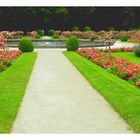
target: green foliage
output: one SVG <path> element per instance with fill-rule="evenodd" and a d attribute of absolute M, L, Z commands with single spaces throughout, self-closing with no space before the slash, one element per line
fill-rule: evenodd
<path fill-rule="evenodd" d="M 74 26 L 72 29 L 72 31 L 79 31 L 79 27 L 78 26 Z"/>
<path fill-rule="evenodd" d="M 27 38 L 22 38 L 20 42 L 19 43 L 19 50 L 21 50 L 23 52 L 31 52 L 35 49 L 34 48 L 33 44 L 31 40 Z"/>
<path fill-rule="evenodd" d="M 60 14 L 67 15 L 68 13 L 68 9 L 64 7 L 57 7 L 55 11 L 55 14 Z"/>
<path fill-rule="evenodd" d="M 122 72 L 118 75 L 121 79 L 125 79 L 126 77 L 126 72 Z"/>
<path fill-rule="evenodd" d="M 0 58 L 0 72 L 1 72 L 7 68 L 8 67 L 12 65 L 12 62 L 7 59 L 4 59 Z"/>
<path fill-rule="evenodd" d="M 53 36 L 55 34 L 55 30 L 51 29 L 48 31 L 48 35 L 51 36 Z"/>
<path fill-rule="evenodd" d="M 118 66 L 113 66 L 115 67 L 108 68 L 107 71 L 109 71 L 111 73 L 116 74 L 116 70 L 118 69 Z"/>
<path fill-rule="evenodd" d="M 117 57 L 124 58 L 131 62 L 138 64 L 140 64 L 140 58 L 139 57 L 135 57 L 137 56 L 133 53 L 135 52 L 114 52 L 116 53 L 112 53 L 112 55 Z"/>
<path fill-rule="evenodd" d="M 13 62 L 12 66 L 8 68 L 3 72 L 0 75 L 0 114 L 0 133 L 10 133 L 12 127 L 18 112 L 22 99 L 24 95 L 27 84 L 31 74 L 32 70 L 37 54 L 34 52 L 32 53 L 24 53 L 17 59 Z"/>
<path fill-rule="evenodd" d="M 55 34 L 51 37 L 54 39 L 59 39 L 59 35 L 57 34 Z"/>
<path fill-rule="evenodd" d="M 1 62 L 8 67 L 12 65 L 11 61 L 4 59 L 0 59 L 0 63 Z"/>
<path fill-rule="evenodd" d="M 43 37 L 44 35 L 44 30 L 43 29 L 39 29 L 38 28 L 37 33 L 40 37 Z"/>
<path fill-rule="evenodd" d="M 79 46 L 79 43 L 76 37 L 75 36 L 71 36 L 66 43 L 67 51 L 73 51 L 78 50 Z"/>
<path fill-rule="evenodd" d="M 96 28 L 97 30 L 100 29 L 99 30 L 103 29 L 102 24 L 104 24 L 104 27 L 107 28 L 109 24 L 107 23 L 115 23 L 110 25 L 114 26 L 119 29 L 122 24 L 121 29 L 123 26 L 127 29 L 130 27 L 134 27 L 140 25 L 139 15 L 140 11 L 140 9 L 139 8 L 131 7 L 124 7 L 114 8 L 113 10 L 110 8 L 104 8 L 96 7 L 91 6 L 91 7 L 44 7 L 20 7 L 16 8 L 12 7 L 1 8 L 0 11 L 0 16 L 3 22 L 0 22 L 0 28 L 4 28 L 5 25 L 2 23 L 6 23 L 6 17 L 4 20 L 3 16 L 5 13 L 9 20 L 10 21 L 14 21 L 14 23 L 18 23 L 20 26 L 21 24 L 22 29 L 31 30 L 31 28 L 35 26 L 33 25 L 39 25 L 41 29 L 42 28 L 46 29 L 46 25 L 50 25 L 49 29 L 55 26 L 59 30 L 61 26 L 61 29 L 64 30 L 68 29 L 70 25 L 74 24 L 74 18 L 76 18 L 76 22 L 75 25 L 78 25 L 80 29 L 84 25 L 80 23 L 83 22 L 86 26 L 93 17 L 95 21 L 94 23 L 98 24 L 98 27 L 102 27 L 100 28 Z M 105 13 L 106 17 L 106 21 L 105 19 L 103 23 L 99 20 L 98 21 L 98 16 Z M 25 26 L 32 22 L 33 26 Z M 15 24 L 11 24 L 12 28 L 13 26 Z M 111 18 L 114 16 L 115 14 L 115 18 Z M 85 18 L 86 19 L 88 20 L 86 22 Z M 112 13 L 111 15 L 110 17 L 110 13 Z M 23 17 L 26 16 L 26 18 Z M 55 21 L 60 21 L 58 22 Z M 21 23 L 26 23 L 24 24 Z M 96 26 L 95 24 L 93 25 Z"/>
<path fill-rule="evenodd" d="M 140 57 L 140 44 L 138 44 L 134 46 L 134 52 L 137 57 Z"/>
<path fill-rule="evenodd" d="M 121 36 L 119 37 L 121 41 L 125 42 L 129 41 L 127 40 L 132 36 L 126 35 L 125 36 Z"/>
<path fill-rule="evenodd" d="M 140 27 L 130 27 L 129 30 L 136 31 L 140 30 Z"/>
<path fill-rule="evenodd" d="M 36 39 L 40 39 L 41 37 L 38 33 L 36 36 Z"/>
<path fill-rule="evenodd" d="M 115 28 L 112 26 L 111 26 L 107 29 L 110 31 L 115 31 Z"/>
<path fill-rule="evenodd" d="M 92 31 L 91 27 L 90 26 L 86 26 L 84 29 L 84 31 Z"/>

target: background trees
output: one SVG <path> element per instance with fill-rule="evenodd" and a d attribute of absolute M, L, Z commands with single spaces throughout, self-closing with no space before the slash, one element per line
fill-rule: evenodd
<path fill-rule="evenodd" d="M 123 29 L 128 29 L 131 27 L 138 27 L 140 26 L 140 22 L 139 18 L 140 14 L 140 8 L 138 7 L 25 7 L 1 7 L 0 10 L 0 30 L 20 30 L 29 31 L 34 30 L 37 28 L 42 28 L 46 31 L 51 28 L 59 30 L 68 30 L 72 29 L 73 26 L 78 26 L 81 30 L 86 26 L 90 26 L 95 30 L 105 30 L 112 26 L 116 29 L 118 30 Z"/>

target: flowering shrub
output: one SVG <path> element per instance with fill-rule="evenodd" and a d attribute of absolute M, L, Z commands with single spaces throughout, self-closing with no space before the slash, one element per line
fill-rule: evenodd
<path fill-rule="evenodd" d="M 129 37 L 129 41 L 134 42 L 140 42 L 140 31 L 135 31 L 135 33 L 134 31 L 132 35 L 130 39 Z"/>
<path fill-rule="evenodd" d="M 11 61 L 15 59 L 20 56 L 21 52 L 22 51 L 18 51 L 12 50 L 13 51 L 8 50 L 6 51 L 0 51 L 0 59 L 5 59 Z"/>
<path fill-rule="evenodd" d="M 93 31 L 84 31 L 86 32 L 80 31 L 62 31 L 64 32 L 59 31 L 59 33 L 57 30 L 56 34 L 57 34 L 69 37 L 69 36 L 73 36 L 73 35 L 77 36 L 81 38 L 86 38 L 91 39 L 94 35 L 95 37 L 95 32 Z"/>
<path fill-rule="evenodd" d="M 133 47 L 122 47 L 120 48 L 112 48 L 110 49 L 112 53 L 113 52 L 133 52 Z M 109 52 L 109 49 L 105 49 L 107 50 L 102 50 L 105 52 Z"/>
<path fill-rule="evenodd" d="M 7 47 L 5 38 L 7 37 L 11 37 L 7 34 L 10 32 L 4 32 L 2 33 L 1 31 L 0 36 L 0 72 L 4 70 L 5 68 L 10 66 L 11 65 L 13 60 L 15 59 L 20 55 L 20 51 L 9 51 Z"/>
<path fill-rule="evenodd" d="M 61 35 L 61 31 L 59 30 L 55 31 L 56 34 Z"/>
<path fill-rule="evenodd" d="M 13 32 L 6 31 L 2 31 L 1 33 L 4 37 L 6 39 L 14 39 L 19 38 L 24 35 L 24 32 L 22 31 L 11 31 Z"/>
<path fill-rule="evenodd" d="M 98 39 L 101 38 L 106 38 L 104 37 L 109 36 L 111 35 L 115 40 L 119 39 L 123 39 L 123 41 L 125 36 L 125 40 L 127 40 L 133 42 L 140 42 L 140 31 L 135 31 L 137 30 L 131 31 L 123 31 L 125 30 L 117 31 L 106 31 L 102 30 L 97 32 L 93 31 L 86 31 L 88 32 L 80 31 L 56 31 L 56 34 L 61 35 L 68 37 L 74 35 L 79 37 L 82 38 L 90 39 L 98 37 Z"/>
<path fill-rule="evenodd" d="M 7 49 L 7 45 L 4 37 L 2 33 L 0 33 L 0 49 L 6 50 Z"/>
<path fill-rule="evenodd" d="M 4 68 L 11 66 L 12 65 L 12 61 L 15 59 L 20 56 L 21 52 L 19 51 L 12 51 L 6 50 L 8 51 L 0 51 L 0 72 L 4 70 L 6 69 Z"/>
<path fill-rule="evenodd" d="M 26 33 L 30 36 L 31 36 L 32 39 L 35 39 L 37 36 L 37 32 L 35 31 L 30 32 Z"/>
<path fill-rule="evenodd" d="M 87 49 L 83 48 L 76 51 L 79 54 L 85 57 L 93 62 L 98 65 L 112 73 L 116 75 L 122 79 L 126 80 L 131 83 L 135 85 L 140 88 L 140 65 L 135 64 L 130 62 L 126 59 L 122 58 L 118 58 L 114 56 L 110 56 L 110 54 L 103 51 L 104 50 L 94 49 Z"/>

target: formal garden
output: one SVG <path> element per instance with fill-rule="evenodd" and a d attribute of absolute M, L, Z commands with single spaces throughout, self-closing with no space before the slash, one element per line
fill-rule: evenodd
<path fill-rule="evenodd" d="M 59 47 L 54 45 L 51 49 L 59 49 L 63 41 L 63 48 L 62 52 L 64 55 L 76 68 L 85 78 L 90 84 L 90 85 L 100 93 L 114 109 L 127 123 L 133 130 L 134 132 L 139 133 L 140 131 L 140 63 L 140 30 L 117 31 L 112 28 L 107 31 L 93 31 L 90 26 L 85 27 L 81 32 L 77 26 L 74 26 L 71 31 L 65 31 L 49 29 L 47 34 L 44 34 L 44 30 L 40 29 L 33 31 L 29 32 L 17 31 L 0 31 L 0 45 L 1 49 L 0 54 L 0 133 L 9 133 L 11 130 L 15 120 L 18 112 L 30 78 L 35 63 L 38 58 L 39 52 L 38 53 L 39 47 L 36 48 L 36 41 L 39 42 L 51 43 L 56 42 L 60 43 Z M 116 47 L 114 44 L 117 42 L 122 43 L 121 47 Z M 43 44 L 45 51 L 47 51 L 47 44 L 46 46 Z M 127 45 L 123 45 L 124 41 Z M 9 46 L 13 44 L 13 47 Z M 133 46 L 130 45 L 133 43 Z"/>

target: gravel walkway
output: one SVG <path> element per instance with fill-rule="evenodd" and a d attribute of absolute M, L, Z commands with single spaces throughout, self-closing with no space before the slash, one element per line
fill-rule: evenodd
<path fill-rule="evenodd" d="M 114 43 L 115 44 L 111 46 L 111 48 L 115 47 L 115 48 L 119 47 L 117 48 L 124 47 L 135 47 L 133 46 L 137 44 L 136 43 L 126 42 L 117 41 Z"/>
<path fill-rule="evenodd" d="M 120 117 L 110 106 L 98 92 L 90 86 L 90 85 L 85 79 L 69 61 L 62 53 L 62 50 L 51 50 L 38 50 L 38 57 L 32 74 L 19 112 L 16 120 L 14 124 L 12 129 L 12 133 L 132 133 L 132 132 L 125 122 Z"/>

